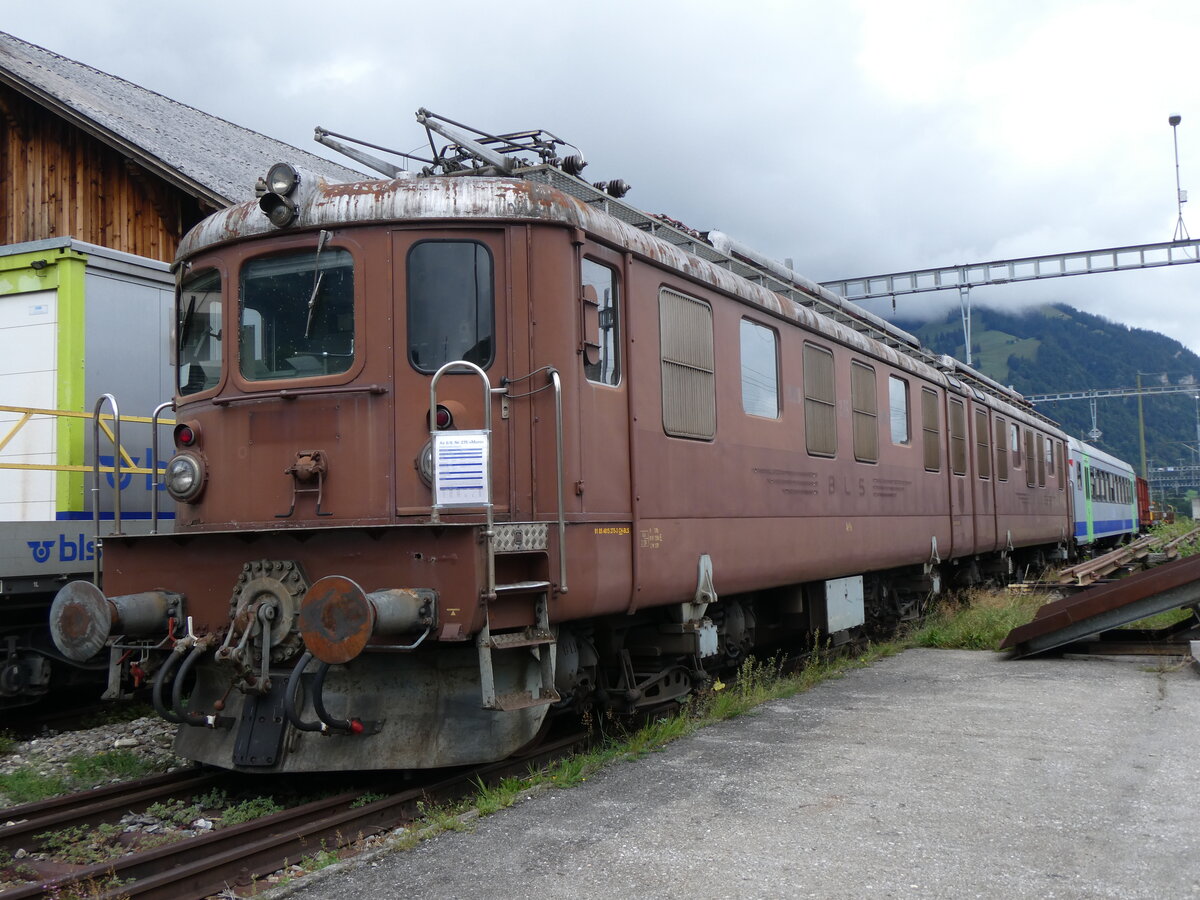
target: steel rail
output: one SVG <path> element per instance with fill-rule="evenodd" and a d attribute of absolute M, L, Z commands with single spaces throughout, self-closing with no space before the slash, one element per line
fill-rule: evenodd
<path fill-rule="evenodd" d="M 0 848 L 11 853 L 25 845 L 34 834 L 70 825 L 94 825 L 110 817 L 165 799 L 198 792 L 230 777 L 229 773 L 217 770 L 202 770 L 154 776 L 0 810 L 0 817 L 9 824 L 0 824 Z"/>
<path fill-rule="evenodd" d="M 584 736 L 572 735 L 503 761 L 467 770 L 433 783 L 406 789 L 372 803 L 356 806 L 362 790 L 347 791 L 235 826 L 219 829 L 202 836 L 133 853 L 107 862 L 78 868 L 67 874 L 0 892 L 0 900 L 61 897 L 74 885 L 100 886 L 87 894 L 95 900 L 134 898 L 141 900 L 185 900 L 210 896 L 236 884 L 248 884 L 317 852 L 340 849 L 368 835 L 388 830 L 415 818 L 419 802 L 462 796 L 480 782 L 528 772 L 530 765 L 539 765 L 580 746 Z"/>

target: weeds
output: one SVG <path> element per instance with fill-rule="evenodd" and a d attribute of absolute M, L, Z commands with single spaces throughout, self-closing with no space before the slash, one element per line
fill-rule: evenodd
<path fill-rule="evenodd" d="M 123 855 L 126 851 L 119 843 L 123 830 L 121 826 L 109 823 L 102 823 L 95 826 L 75 826 L 34 835 L 45 851 L 57 861 L 79 865 L 92 865 L 105 862 Z"/>
<path fill-rule="evenodd" d="M 226 827 L 247 822 L 282 811 L 283 807 L 270 796 L 251 798 L 229 806 L 220 812 L 221 826 Z"/>
<path fill-rule="evenodd" d="M 44 775 L 29 767 L 24 767 L 7 774 L 0 775 L 0 793 L 10 801 L 17 804 L 39 801 L 68 792 L 72 788 L 65 777 Z"/>
<path fill-rule="evenodd" d="M 487 785 L 482 779 L 477 777 L 476 781 L 477 793 L 474 805 L 481 815 L 489 815 L 514 804 L 523 790 L 527 790 L 527 785 L 524 779 L 513 777 L 503 778 L 497 785 Z"/>
<path fill-rule="evenodd" d="M 1039 607 L 1049 601 L 1045 595 L 1012 593 L 1001 591 L 977 591 L 955 598 L 944 600 L 937 605 L 922 624 L 909 636 L 907 643 L 912 646 L 943 649 L 995 650 L 1011 630 L 1030 621 Z"/>
<path fill-rule="evenodd" d="M 103 752 L 89 756 L 80 755 L 71 757 L 68 762 L 68 768 L 73 778 L 81 782 L 98 782 L 112 778 L 131 779 L 144 776 L 155 770 L 154 766 L 130 751 L 119 751 Z"/>
<path fill-rule="evenodd" d="M 166 824 L 183 827 L 188 825 L 201 815 L 201 808 L 196 804 L 189 804 L 180 799 L 175 798 L 166 801 L 153 803 L 147 807 L 146 813 Z"/>
<path fill-rule="evenodd" d="M 314 872 L 328 867 L 339 861 L 339 856 L 336 850 L 332 850 L 327 847 L 325 841 L 322 841 L 320 850 L 313 854 L 302 857 L 298 863 L 299 867 L 307 872 Z"/>
<path fill-rule="evenodd" d="M 383 799 L 388 795 L 374 792 L 367 792 L 352 802 L 350 808 L 355 809 L 361 808 Z"/>
<path fill-rule="evenodd" d="M 114 779 L 126 780 L 141 777 L 163 768 L 149 763 L 129 751 L 112 751 L 89 755 L 77 755 L 67 759 L 67 773 L 63 775 L 46 775 L 37 770 L 36 764 L 23 766 L 7 774 L 0 774 L 0 793 L 12 803 L 34 802 L 73 791 L 83 790 Z"/>

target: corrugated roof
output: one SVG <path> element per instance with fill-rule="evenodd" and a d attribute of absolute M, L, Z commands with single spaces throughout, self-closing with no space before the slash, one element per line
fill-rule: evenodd
<path fill-rule="evenodd" d="M 0 83 L 4 83 L 101 140 L 183 190 L 221 207 L 252 197 L 255 181 L 275 162 L 286 161 L 336 181 L 356 181 L 366 177 L 362 173 L 196 109 L 112 75 L 0 32 Z"/>

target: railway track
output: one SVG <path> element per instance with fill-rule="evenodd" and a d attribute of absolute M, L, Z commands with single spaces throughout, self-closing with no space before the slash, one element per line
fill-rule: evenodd
<path fill-rule="evenodd" d="M 21 861 L 38 871 L 38 878 L 0 892 L 0 900 L 55 898 L 81 892 L 96 900 L 135 898 L 142 900 L 182 900 L 205 897 L 226 890 L 252 894 L 255 881 L 317 852 L 338 850 L 371 835 L 378 834 L 416 820 L 421 803 L 440 803 L 466 795 L 478 784 L 522 773 L 581 747 L 586 736 L 576 734 L 548 742 L 507 760 L 388 790 L 383 798 L 363 804 L 363 787 L 342 791 L 255 820 L 164 845 L 131 850 L 127 855 L 89 865 Z M 10 809 L 1 814 L 10 824 L 0 826 L 0 845 L 10 853 L 37 845 L 36 835 L 49 831 L 116 821 L 124 813 L 162 799 L 209 790 L 236 776 L 213 769 L 173 776 L 161 776 Z M 373 784 L 373 792 L 386 790 Z"/>

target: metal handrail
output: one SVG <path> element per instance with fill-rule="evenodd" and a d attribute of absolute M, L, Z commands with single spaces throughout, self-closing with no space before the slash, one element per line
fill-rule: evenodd
<path fill-rule="evenodd" d="M 485 474 L 487 492 L 486 517 L 486 533 L 488 564 L 488 576 L 487 593 L 490 598 L 495 592 L 494 546 L 494 516 L 492 498 L 491 459 L 492 424 L 491 395 L 495 393 L 506 394 L 508 387 L 493 389 L 483 368 L 464 360 L 447 362 L 435 372 L 430 383 L 429 429 L 431 442 L 437 434 L 437 383 L 444 374 L 454 371 L 472 372 L 482 380 L 485 390 L 484 413 L 484 428 L 488 443 L 488 465 Z M 559 372 L 554 367 L 546 367 L 548 380 L 554 391 L 555 411 L 556 479 L 557 522 L 559 553 L 559 593 L 567 593 L 567 558 L 565 538 L 566 528 L 564 485 L 564 438 L 562 382 Z M 435 501 L 431 506 L 431 523 L 440 523 L 439 507 Z M 436 500 L 436 482 L 433 488 Z"/>
<path fill-rule="evenodd" d="M 486 526 L 485 537 L 487 552 L 487 597 L 492 597 L 495 593 L 494 518 L 492 498 L 491 458 L 492 412 L 491 406 L 492 388 L 487 375 L 481 367 L 464 360 L 447 362 L 437 370 L 430 381 L 430 396 L 429 416 L 430 442 L 434 442 L 437 432 L 437 384 L 444 374 L 456 370 L 474 373 L 483 382 L 484 398 L 484 430 L 487 437 L 488 461 L 484 474 L 486 489 Z M 436 478 L 432 487 L 434 494 L 431 509 L 431 523 L 436 524 L 440 523 Z"/>
<path fill-rule="evenodd" d="M 158 516 L 159 512 L 158 493 L 159 482 L 158 465 L 160 460 L 159 449 L 159 419 L 162 412 L 167 409 L 175 410 L 174 400 L 162 402 L 154 409 L 151 418 L 152 463 L 154 474 L 154 480 L 151 492 L 151 523 L 150 534 L 157 534 Z"/>
<path fill-rule="evenodd" d="M 92 439 L 93 461 L 93 477 L 92 498 L 95 546 L 93 573 L 94 582 L 100 586 L 100 564 L 101 548 L 99 495 L 100 491 L 100 412 L 106 402 L 111 406 L 113 417 L 113 431 L 112 435 L 114 463 L 113 467 L 114 487 L 113 511 L 114 515 L 113 535 L 121 535 L 120 492 L 121 461 L 120 418 L 117 401 L 112 394 L 105 393 L 98 398 L 93 409 L 93 430 Z"/>
<path fill-rule="evenodd" d="M 49 417 L 55 419 L 95 419 L 95 412 L 6 405 L 0 404 L 0 413 L 18 413 L 21 417 L 11 423 L 7 432 L 0 436 L 0 450 L 4 449 L 27 424 L 39 417 Z M 14 463 L 0 461 L 0 470 L 45 471 L 84 473 L 93 472 L 93 466 L 87 465 L 44 463 Z M 127 450 L 122 447 L 119 452 L 124 463 L 122 474 L 158 475 L 156 468 L 136 465 Z M 128 423 L 149 424 L 153 421 L 149 417 L 121 415 L 121 422 Z M 99 418 L 101 428 L 111 437 L 106 423 L 113 417 L 102 414 Z M 101 466 L 100 473 L 109 474 L 116 470 L 107 466 Z M 173 421 L 168 420 L 158 423 L 162 425 L 174 425 Z"/>
<path fill-rule="evenodd" d="M 554 390 L 555 404 L 556 443 L 557 504 L 559 547 L 559 565 L 560 571 L 559 592 L 564 594 L 568 592 L 565 535 L 566 528 L 565 517 L 564 484 L 564 434 L 561 378 L 557 370 L 551 367 L 548 371 L 548 376 Z"/>

